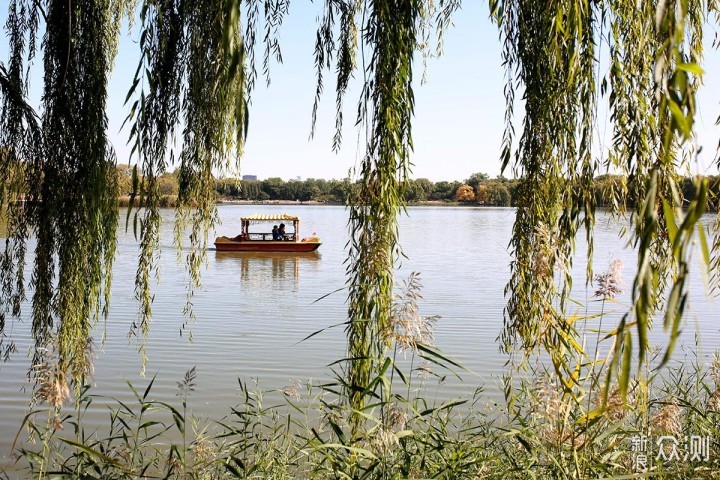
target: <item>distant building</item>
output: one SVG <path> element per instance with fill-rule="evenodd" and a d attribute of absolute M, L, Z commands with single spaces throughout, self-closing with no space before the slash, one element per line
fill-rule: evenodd
<path fill-rule="evenodd" d="M 257 175 L 243 175 L 242 178 L 242 180 L 253 181 L 257 181 Z"/>

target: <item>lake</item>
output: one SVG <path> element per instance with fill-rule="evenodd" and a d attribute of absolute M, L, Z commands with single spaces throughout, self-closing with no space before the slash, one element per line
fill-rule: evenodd
<path fill-rule="evenodd" d="M 187 275 L 183 264 L 178 264 L 173 246 L 173 210 L 164 211 L 159 284 L 155 286 L 154 316 L 147 344 L 148 357 L 146 378 L 140 377 L 141 363 L 137 340 L 126 337 L 132 322 L 137 318 L 138 306 L 133 296 L 138 247 L 131 229 L 119 228 L 118 252 L 115 262 L 110 315 L 106 326 L 99 324 L 95 332 L 96 352 L 93 394 L 129 398 L 127 380 L 142 389 L 155 374 L 154 398 L 175 403 L 176 384 L 188 368 L 197 367 L 197 387 L 190 402 L 195 415 L 220 418 L 239 402 L 237 378 L 258 382 L 265 389 L 279 389 L 295 380 L 328 379 L 331 373 L 327 365 L 344 356 L 344 327 L 331 328 L 303 342 L 309 334 L 346 320 L 345 266 L 347 234 L 347 211 L 341 206 L 312 206 L 227 205 L 218 207 L 221 222 L 216 234 L 233 236 L 240 232 L 240 216 L 256 213 L 287 213 L 302 217 L 301 237 L 315 232 L 324 242 L 316 254 L 249 254 L 208 251 L 208 266 L 203 272 L 203 285 L 193 299 L 197 320 L 183 330 Z M 432 386 L 441 399 L 467 394 L 484 384 L 490 398 L 499 398 L 498 382 L 507 360 L 495 343 L 503 325 L 504 288 L 509 278 L 509 243 L 515 210 L 506 208 L 412 207 L 400 222 L 401 243 L 405 254 L 396 278 L 401 280 L 418 271 L 423 285 L 420 307 L 422 315 L 439 315 L 435 337 L 437 346 L 468 368 L 461 381 L 449 375 L 441 388 Z M 0 457 L 6 459 L 22 418 L 27 414 L 30 386 L 27 381 L 30 324 L 26 321 L 7 324 L 7 331 L 17 343 L 18 351 L 9 363 L 0 364 Z M 696 336 L 702 361 L 720 346 L 720 333 L 717 321 L 718 302 L 707 295 L 698 262 L 694 259 L 690 307 L 684 323 L 683 342 L 695 351 Z M 599 213 L 595 234 L 595 270 L 602 274 L 616 257 L 624 262 L 625 293 L 619 296 L 610 318 L 616 320 L 626 311 L 634 270 L 635 254 L 618 235 L 621 225 L 604 213 Z M 592 312 L 600 310 L 600 302 L 592 297 L 595 288 L 584 289 L 585 249 L 579 238 L 573 297 Z M 99 400 L 93 404 L 90 418 L 106 418 L 106 408 Z M 665 338 L 659 321 L 650 341 L 661 345 Z M 702 221 L 709 225 L 714 219 L 708 214 Z M 28 320 L 30 311 L 27 304 L 22 317 Z M 101 345 L 102 330 L 106 327 L 106 341 Z"/>

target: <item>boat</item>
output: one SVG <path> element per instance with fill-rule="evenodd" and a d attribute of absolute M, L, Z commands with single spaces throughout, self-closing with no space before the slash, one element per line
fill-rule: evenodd
<path fill-rule="evenodd" d="M 300 221 L 299 217 L 286 214 L 265 215 L 261 214 L 255 214 L 248 217 L 241 217 L 241 233 L 234 237 L 221 236 L 216 238 L 215 245 L 217 251 L 262 252 L 288 252 L 292 253 L 309 252 L 316 251 L 321 244 L 320 239 L 313 233 L 311 237 L 300 238 L 299 229 Z M 250 226 L 259 224 L 266 226 L 273 224 L 284 224 L 284 222 L 292 222 L 293 230 L 282 235 L 268 231 L 250 232 Z"/>

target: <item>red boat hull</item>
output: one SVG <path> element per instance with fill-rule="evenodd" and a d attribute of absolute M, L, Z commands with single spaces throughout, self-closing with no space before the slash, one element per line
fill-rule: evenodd
<path fill-rule="evenodd" d="M 308 241 L 302 241 L 298 242 L 288 241 L 275 241 L 249 240 L 237 241 L 221 237 L 215 240 L 215 246 L 217 251 L 236 251 L 259 252 L 311 252 L 317 250 L 322 242 Z"/>

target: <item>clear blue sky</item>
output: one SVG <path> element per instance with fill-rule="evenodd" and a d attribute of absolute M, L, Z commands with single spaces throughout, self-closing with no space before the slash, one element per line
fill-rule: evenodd
<path fill-rule="evenodd" d="M 422 65 L 417 61 L 416 107 L 413 133 L 415 149 L 412 157 L 414 178 L 426 177 L 432 180 L 461 180 L 480 170 L 494 176 L 500 173 L 499 153 L 503 126 L 504 104 L 503 90 L 504 80 L 497 29 L 489 20 L 487 2 L 475 0 L 464 0 L 462 9 L 454 15 L 454 25 L 445 35 L 444 56 L 429 61 L 426 84 L 420 85 Z M 322 2 L 291 1 L 290 12 L 279 32 L 284 63 L 271 66 L 271 85 L 267 89 L 261 77 L 252 98 L 249 132 L 241 165 L 241 174 L 254 174 L 261 178 L 344 178 L 362 155 L 363 140 L 354 125 L 360 83 L 357 77 L 346 97 L 344 143 L 339 153 L 332 153 L 331 144 L 334 132 L 335 84 L 332 71 L 326 74 L 325 93 L 318 117 L 318 127 L 314 140 L 309 140 L 311 112 L 315 89 L 315 72 L 313 54 L 317 19 L 322 11 Z M 119 53 L 110 83 L 108 104 L 109 134 L 121 163 L 127 163 L 130 149 L 126 145 L 127 131 L 118 131 L 128 111 L 123 102 L 137 64 L 137 29 L 129 34 L 124 30 Z M 716 169 L 710 167 L 717 145 L 719 128 L 714 123 L 719 114 L 720 70 L 719 51 L 706 52 L 706 85 L 698 98 L 699 110 L 697 126 L 698 142 L 705 147 L 698 167 L 704 173 L 716 173 Z M 39 104 L 42 75 L 38 67 L 32 73 L 34 85 L 30 94 L 33 104 Z M 7 40 L 3 31 L 0 47 L 0 61 L 7 60 Z M 0 23 L 5 24 L 8 0 L 0 0 Z M 605 145 L 611 143 L 611 130 L 600 125 L 598 131 L 605 134 Z M 602 106 L 598 118 L 601 124 L 607 117 Z"/>

